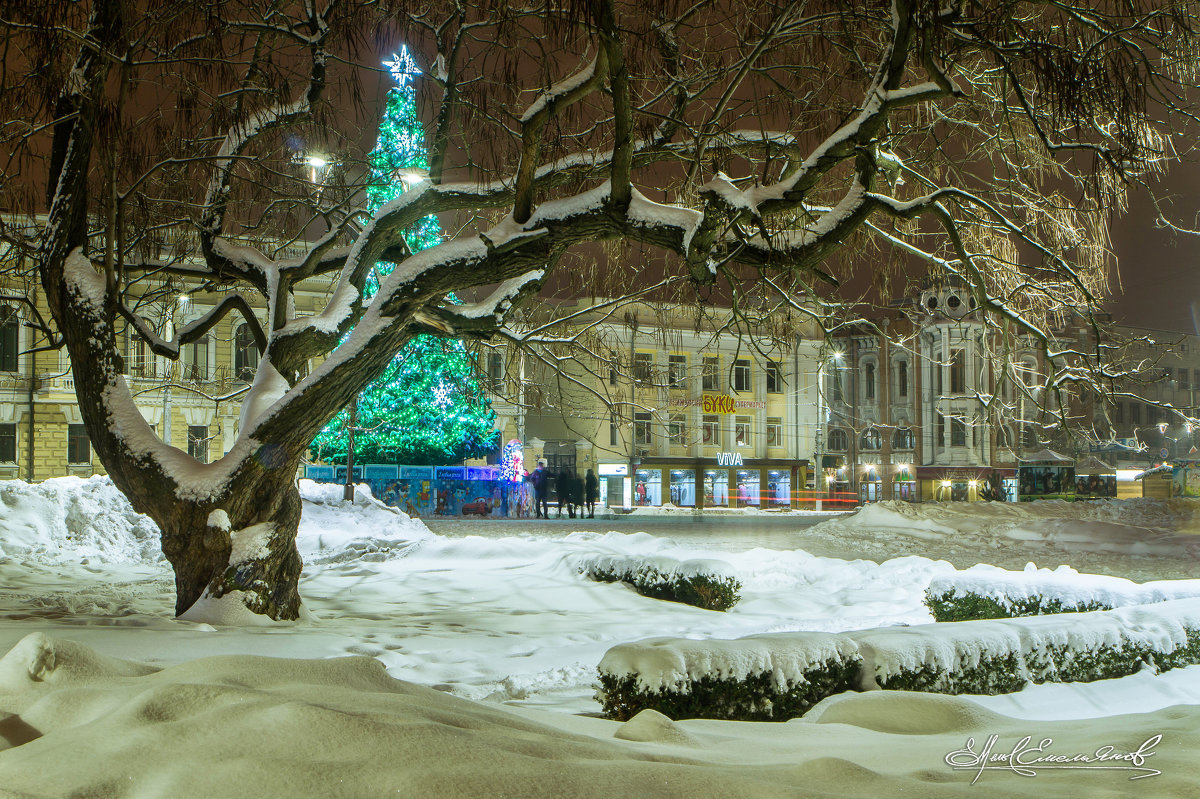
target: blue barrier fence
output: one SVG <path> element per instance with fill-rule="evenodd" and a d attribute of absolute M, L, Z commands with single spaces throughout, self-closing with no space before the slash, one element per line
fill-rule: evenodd
<path fill-rule="evenodd" d="M 524 517 L 532 514 L 532 486 L 528 483 L 499 480 L 498 467 L 472 467 L 466 466 L 444 467 L 368 464 L 354 467 L 354 482 L 367 484 L 376 498 L 388 505 L 398 508 L 411 516 L 455 516 Z M 345 484 L 346 466 L 310 465 L 305 467 L 305 477 L 320 483 Z"/>

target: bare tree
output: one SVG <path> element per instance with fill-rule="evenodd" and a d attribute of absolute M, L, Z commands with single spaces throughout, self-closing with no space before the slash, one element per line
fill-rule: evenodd
<path fill-rule="evenodd" d="M 194 0 L 133 6 L 121 0 L 11 0 L 0 17 L 6 56 L 0 86 L 8 265 L 37 276 L 46 345 L 67 347 L 88 434 L 115 483 L 162 528 L 163 549 L 175 570 L 179 613 L 204 596 L 239 600 L 253 612 L 288 620 L 299 614 L 296 468 L 313 434 L 385 367 L 395 351 L 418 332 L 485 338 L 503 334 L 512 307 L 541 291 L 570 248 L 597 240 L 623 240 L 670 254 L 653 277 L 611 259 L 606 276 L 621 292 L 660 280 L 741 300 L 748 285 L 780 307 L 824 319 L 833 315 L 839 277 L 851 261 L 953 274 L 967 283 L 979 306 L 1053 350 L 1047 316 L 1068 306 L 1087 313 L 1106 288 L 1106 220 L 1130 181 L 1172 157 L 1163 125 L 1188 116 L 1194 4 L 1183 0 L 1056 2 L 937 0 L 766 2 L 682 1 L 651 4 L 603 0 L 524 7 L 484 0 L 396 4 L 323 0 L 269 4 Z M 162 442 L 138 414 L 123 374 L 119 332 L 127 325 L 160 356 L 172 359 L 231 312 L 250 323 L 263 353 L 243 406 L 238 440 L 220 461 L 204 465 Z M 355 121 L 376 113 L 370 79 L 390 50 L 374 50 L 374 34 L 407 42 L 427 69 L 423 99 L 431 145 L 428 177 L 367 220 L 360 211 L 365 140 Z M 188 282 L 222 294 L 211 313 L 167 336 L 142 309 Z M 400 233 L 430 213 L 455 233 L 439 246 L 410 254 Z M 298 285 L 328 280 L 328 301 L 308 316 L 295 310 Z M 317 149 L 340 167 L 319 180 L 295 155 Z M 366 287 L 379 261 L 397 264 L 372 293 Z M 477 298 L 462 305 L 446 302 L 450 291 Z"/>

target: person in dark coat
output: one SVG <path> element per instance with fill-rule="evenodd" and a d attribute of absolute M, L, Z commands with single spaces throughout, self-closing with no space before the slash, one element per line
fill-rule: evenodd
<path fill-rule="evenodd" d="M 564 504 L 568 505 L 568 511 L 570 511 L 570 474 L 565 467 L 557 473 L 555 480 L 555 488 L 558 506 L 557 511 L 557 518 L 561 518 Z"/>
<path fill-rule="evenodd" d="M 543 462 L 539 461 L 537 467 L 531 477 L 535 495 L 535 517 L 540 518 L 548 518 L 548 499 L 550 487 L 550 477 Z"/>
<path fill-rule="evenodd" d="M 571 518 L 574 518 L 577 509 L 580 518 L 583 518 L 584 489 L 584 480 L 576 473 L 571 473 L 570 478 L 570 486 L 569 511 Z"/>
<path fill-rule="evenodd" d="M 599 498 L 599 483 L 597 478 L 592 469 L 588 469 L 585 478 L 585 499 L 588 511 L 588 518 L 594 518 L 594 512 L 595 504 Z"/>

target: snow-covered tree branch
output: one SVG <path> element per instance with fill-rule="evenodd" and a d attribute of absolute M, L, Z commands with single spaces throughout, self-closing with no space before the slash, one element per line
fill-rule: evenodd
<path fill-rule="evenodd" d="M 384 4 L 331 0 L 258 8 L 173 1 L 133 11 L 121 0 L 90 0 L 49 10 L 30 0 L 14 0 L 0 22 L 8 50 L 25 54 L 0 75 L 0 139 L 6 152 L 4 241 L 36 267 L 53 332 L 68 350 L 88 434 L 115 483 L 159 524 L 177 579 L 180 613 L 198 602 L 234 602 L 277 619 L 295 618 L 300 608 L 294 536 L 300 504 L 291 479 L 312 438 L 418 334 L 512 338 L 511 315 L 574 274 L 568 265 L 598 242 L 626 242 L 657 254 L 665 274 L 650 276 L 613 257 L 591 296 L 637 296 L 645 285 L 694 286 L 694 299 L 719 294 L 739 305 L 752 295 L 834 327 L 844 320 L 837 292 L 852 262 L 893 259 L 913 274 L 953 275 L 969 284 L 980 304 L 1037 340 L 1058 369 L 1046 378 L 1051 389 L 1076 381 L 1103 382 L 1096 353 L 1067 350 L 1054 341 L 1047 320 L 1066 307 L 1088 315 L 1107 290 L 1107 222 L 1132 177 L 1170 158 L 1163 125 L 1188 119 L 1195 6 L 1186 0 L 1132 0 L 1128 3 L 940 2 L 699 3 L 673 13 L 615 1 L 500 11 L 488 3 L 430 1 L 396 16 Z M 233 311 L 241 314 L 262 354 L 243 405 L 238 438 L 216 463 L 203 464 L 161 441 L 138 413 L 121 367 L 130 336 L 171 359 Z M 370 131 L 379 112 L 383 51 L 366 29 L 410 48 L 425 75 L 417 94 L 432 148 L 427 169 L 403 170 L 404 194 L 367 214 Z M 166 335 L 138 307 L 187 290 L 213 295 L 208 310 Z M 404 233 L 432 214 L 453 234 L 428 249 L 410 248 Z M 752 326 L 758 315 L 736 306 L 730 325 Z M 536 337 L 553 340 L 551 305 Z"/>

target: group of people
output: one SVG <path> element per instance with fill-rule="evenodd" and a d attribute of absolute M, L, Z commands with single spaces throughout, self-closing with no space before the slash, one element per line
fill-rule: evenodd
<path fill-rule="evenodd" d="M 557 519 L 562 517 L 565 504 L 569 518 L 575 518 L 577 510 L 580 518 L 584 518 L 585 506 L 587 511 L 587 518 L 594 518 L 595 504 L 599 498 L 599 482 L 592 469 L 588 469 L 584 478 L 565 468 L 556 473 L 547 470 L 544 463 L 539 461 L 536 469 L 527 479 L 532 483 L 535 495 L 535 518 L 549 518 L 549 501 L 552 488 L 557 500 Z"/>

